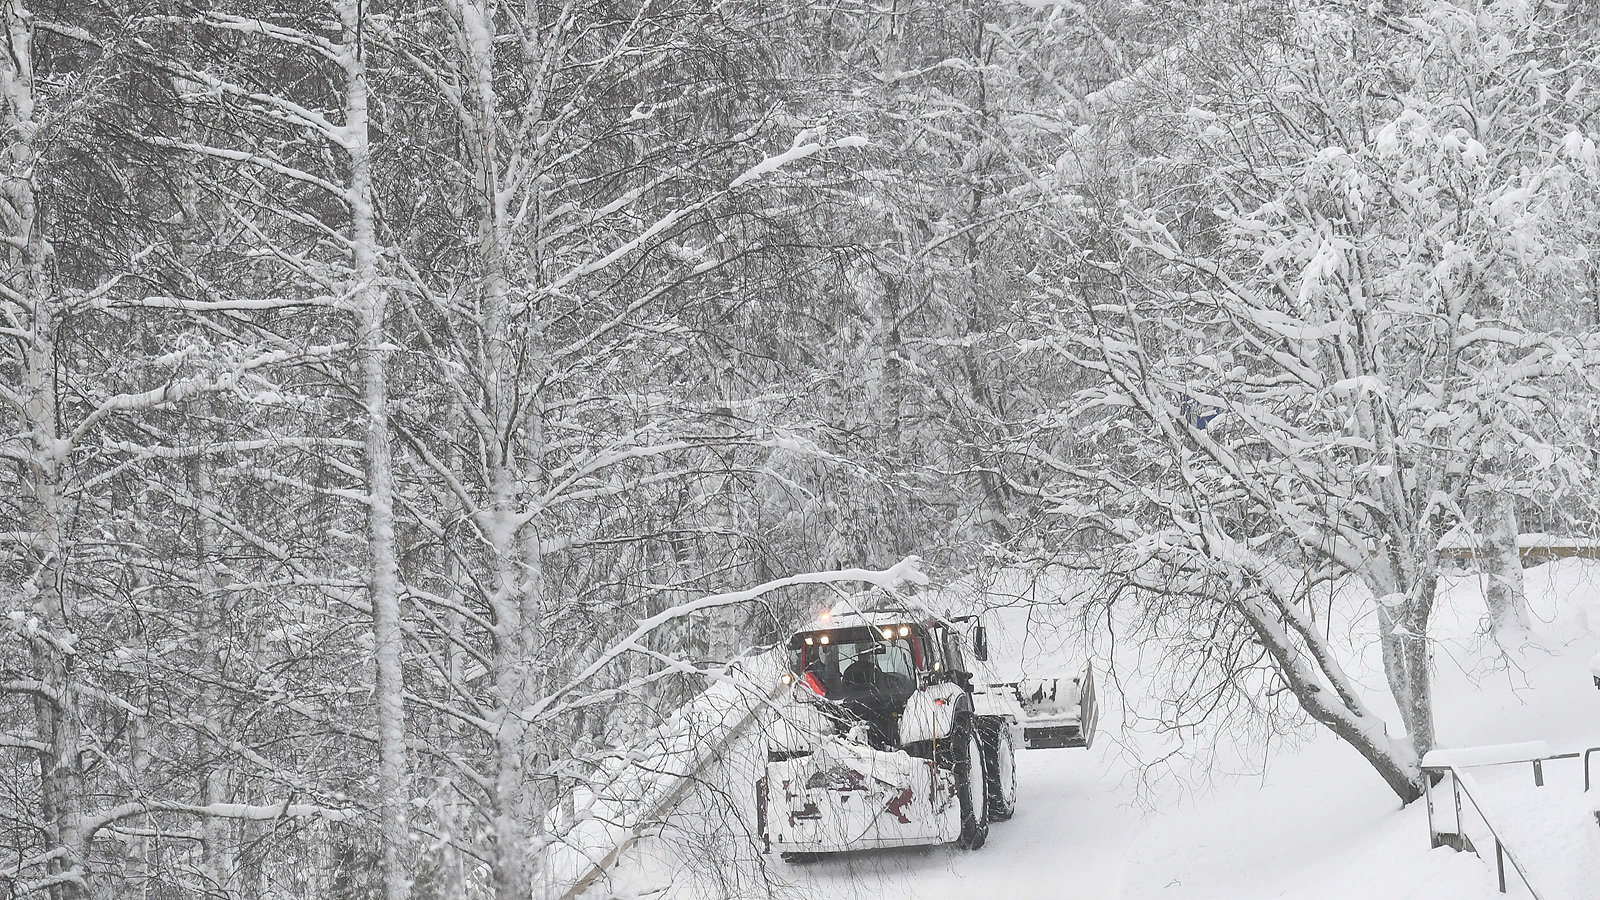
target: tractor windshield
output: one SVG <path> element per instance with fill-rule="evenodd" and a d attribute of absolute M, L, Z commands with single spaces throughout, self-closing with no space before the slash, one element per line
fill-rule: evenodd
<path fill-rule="evenodd" d="M 822 688 L 821 695 L 834 700 L 852 700 L 904 698 L 914 691 L 922 652 L 915 629 L 888 629 L 857 627 L 796 635 L 791 644 L 791 660 L 798 678 Z"/>

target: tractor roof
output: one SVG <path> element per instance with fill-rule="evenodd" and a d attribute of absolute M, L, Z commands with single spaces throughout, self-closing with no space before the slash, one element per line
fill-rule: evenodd
<path fill-rule="evenodd" d="M 821 614 L 813 623 L 799 630 L 803 632 L 865 626 L 877 627 L 890 624 L 919 623 L 927 624 L 942 618 L 915 598 L 899 593 L 875 588 L 843 598 Z"/>

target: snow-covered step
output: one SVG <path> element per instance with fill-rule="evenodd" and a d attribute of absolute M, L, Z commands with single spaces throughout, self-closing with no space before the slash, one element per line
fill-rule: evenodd
<path fill-rule="evenodd" d="M 1584 794 L 1581 758 L 1546 761 L 1542 764 L 1544 786 L 1536 786 L 1531 764 L 1488 766 L 1474 769 L 1470 775 L 1502 841 L 1513 849 L 1543 900 L 1600 900 L 1600 827 L 1595 818 L 1596 793 Z M 1493 845 L 1479 848 L 1488 864 L 1493 867 Z M 1516 879 L 1508 870 L 1508 882 Z"/>

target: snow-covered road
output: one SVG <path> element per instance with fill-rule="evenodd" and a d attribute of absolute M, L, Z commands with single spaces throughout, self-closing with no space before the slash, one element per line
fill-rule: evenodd
<path fill-rule="evenodd" d="M 971 900 L 988 897 L 1118 897 L 1127 862 L 1126 853 L 1141 825 L 1141 815 L 1124 803 L 1104 748 L 1089 750 L 1022 751 L 1018 760 L 1019 804 L 1011 821 L 993 823 L 987 845 L 974 853 L 943 847 L 930 850 L 893 850 L 845 855 L 801 866 L 789 866 L 786 873 L 812 897 L 912 897 L 930 900 Z"/>
<path fill-rule="evenodd" d="M 616 897 L 659 896 L 681 898 L 717 897 L 912 898 L 931 900 L 974 900 L 987 897 L 1118 897 L 1128 861 L 1127 853 L 1142 825 L 1142 816 L 1125 802 L 1111 744 L 1089 750 L 1021 751 L 1018 760 L 1019 805 L 1012 820 L 993 823 L 987 845 L 974 853 L 946 847 L 869 851 L 832 856 L 807 864 L 789 864 L 772 857 L 759 857 L 747 837 L 752 829 L 750 804 L 727 799 L 752 797 L 763 743 L 758 736 L 742 743 L 728 763 L 709 775 L 706 786 L 658 837 L 639 844 L 613 889 Z M 727 829 L 732 812 L 739 824 Z"/>
<path fill-rule="evenodd" d="M 987 845 L 974 853 L 948 847 L 852 853 L 797 866 L 757 853 L 753 807 L 754 783 L 764 763 L 765 741 L 751 732 L 711 771 L 662 833 L 635 846 L 611 878 L 584 895 L 586 900 L 610 897 L 691 900 L 720 898 L 968 900 L 1046 898 L 1069 900 L 1345 900 L 1486 900 L 1495 896 L 1493 861 L 1443 848 L 1429 851 L 1425 804 L 1402 809 L 1391 792 L 1353 748 L 1316 729 L 1298 746 L 1276 748 L 1265 776 L 1205 779 L 1181 772 L 1139 795 L 1132 765 L 1117 741 L 1140 738 L 1120 732 L 1114 708 L 1108 708 L 1093 750 L 1022 751 L 1018 760 L 1018 808 L 1013 820 L 993 824 Z M 1453 584 L 1440 626 L 1436 714 L 1446 747 L 1546 739 L 1556 753 L 1600 745 L 1600 698 L 1586 666 L 1600 644 L 1600 563 L 1573 561 L 1538 569 L 1529 587 L 1542 634 L 1508 662 L 1480 655 L 1484 644 L 1475 631 L 1482 606 L 1471 582 Z M 1527 790 L 1498 801 L 1509 820 L 1527 819 L 1542 828 L 1579 818 L 1583 839 L 1537 837 L 1540 828 L 1507 821 L 1532 839 L 1527 854 L 1588 852 L 1600 868 L 1600 837 L 1581 816 L 1556 816 L 1579 800 Z M 1562 900 L 1600 900 L 1600 886 L 1561 859 L 1540 864 Z M 1549 792 L 1582 775 L 1551 768 Z M 1549 813 L 1531 807 L 1550 800 Z"/>
<path fill-rule="evenodd" d="M 989 898 L 1248 900 L 1283 897 L 1436 900 L 1484 900 L 1493 895 L 1488 873 L 1478 858 L 1444 849 L 1428 852 L 1425 812 L 1419 804 L 1401 812 L 1387 788 L 1353 751 L 1329 737 L 1285 756 L 1264 779 L 1224 782 L 1215 791 L 1177 801 L 1153 813 L 1134 806 L 1128 771 L 1114 742 L 1106 740 L 1091 750 L 1023 751 L 1018 759 L 1019 805 L 1012 820 L 993 824 L 987 845 L 974 853 L 947 847 L 857 852 L 797 865 L 758 855 L 753 848 L 751 814 L 757 739 L 743 742 L 737 755 L 707 778 L 705 786 L 662 835 L 637 845 L 611 889 L 617 898 L 855 898 L 925 900 L 983 900 Z"/>

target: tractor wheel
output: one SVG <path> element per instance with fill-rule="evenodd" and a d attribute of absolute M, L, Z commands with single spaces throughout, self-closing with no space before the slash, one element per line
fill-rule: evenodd
<path fill-rule="evenodd" d="M 989 821 L 1006 821 L 1014 814 L 1016 799 L 1015 747 L 1011 728 L 1003 721 L 986 721 L 980 731 L 982 739 L 985 761 L 986 792 Z"/>
<path fill-rule="evenodd" d="M 966 744 L 965 754 L 958 758 L 955 770 L 956 778 L 956 790 L 959 798 L 961 818 L 961 831 L 956 843 L 959 848 L 969 850 L 979 850 L 986 841 L 989 826 L 986 795 L 986 782 L 981 744 L 975 731 L 969 730 L 958 735 Z"/>

